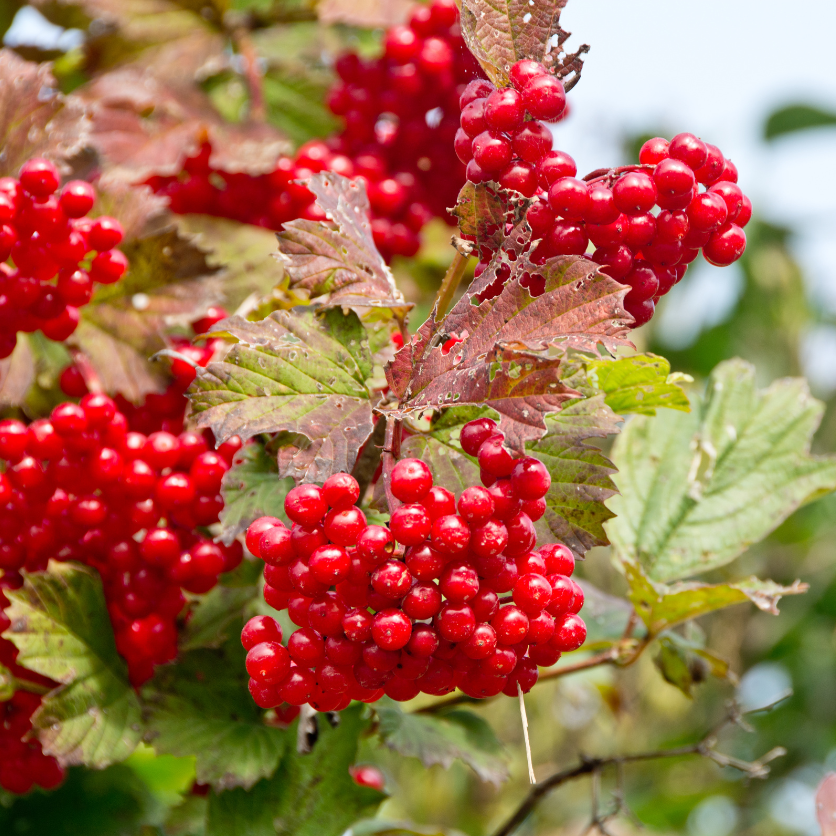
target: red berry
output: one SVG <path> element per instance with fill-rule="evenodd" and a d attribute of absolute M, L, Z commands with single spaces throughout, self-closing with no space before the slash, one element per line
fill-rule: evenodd
<path fill-rule="evenodd" d="M 325 534 L 331 542 L 343 547 L 354 546 L 363 532 L 366 528 L 366 518 L 362 511 L 354 506 L 342 509 L 336 508 L 330 511 L 325 518 L 324 527 Z"/>
<path fill-rule="evenodd" d="M 589 209 L 589 194 L 587 184 L 583 181 L 573 177 L 565 177 L 556 180 L 549 189 L 549 203 L 556 213 L 564 218 L 571 220 L 585 220 Z"/>
<path fill-rule="evenodd" d="M 506 168 L 512 158 L 512 150 L 511 143 L 495 130 L 487 130 L 476 136 L 472 141 L 472 159 L 486 172 L 492 173 L 501 171 Z"/>
<path fill-rule="evenodd" d="M 586 639 L 587 630 L 584 622 L 577 614 L 569 613 L 556 621 L 554 635 L 550 643 L 561 652 L 569 652 L 578 649 Z"/>
<path fill-rule="evenodd" d="M 472 529 L 470 547 L 473 553 L 479 557 L 490 557 L 501 554 L 508 544 L 508 532 L 504 524 L 497 520 L 491 519 L 482 526 Z"/>
<path fill-rule="evenodd" d="M 547 579 L 539 574 L 531 573 L 520 575 L 513 589 L 513 600 L 526 613 L 533 616 L 539 615 L 551 601 L 552 589 Z"/>
<path fill-rule="evenodd" d="M 517 461 L 511 474 L 511 485 L 517 496 L 524 500 L 536 500 L 546 495 L 551 484 L 551 477 L 544 465 L 536 459 L 529 456 Z"/>
<path fill-rule="evenodd" d="M 245 650 L 249 650 L 261 642 L 270 642 L 281 643 L 282 637 L 282 631 L 280 626 L 276 620 L 268 616 L 255 616 L 249 620 L 243 629 L 241 635 L 242 644 Z"/>
<path fill-rule="evenodd" d="M 276 526 L 281 525 L 281 521 L 274 517 L 269 517 L 265 516 L 257 519 L 248 527 L 245 540 L 247 548 L 254 556 L 260 557 L 259 541 L 262 535 L 268 530 Z"/>
<path fill-rule="evenodd" d="M 416 504 L 402 506 L 394 511 L 390 520 L 390 530 L 397 541 L 406 546 L 416 546 L 421 544 L 430 534 L 432 523 L 426 510 L 422 505 Z"/>
<path fill-rule="evenodd" d="M 384 597 L 393 600 L 402 598 L 410 589 L 412 582 L 412 576 L 408 568 L 403 562 L 396 560 L 388 560 L 377 568 L 371 575 L 371 584 L 375 591 Z"/>
<path fill-rule="evenodd" d="M 476 456 L 482 444 L 492 435 L 497 431 L 497 425 L 491 418 L 480 418 L 469 422 L 462 427 L 460 434 L 460 443 L 465 453 L 471 456 Z"/>
<path fill-rule="evenodd" d="M 375 615 L 372 627 L 372 637 L 377 646 L 385 650 L 392 651 L 401 649 L 408 643 L 412 630 L 412 623 L 407 615 L 398 609 L 388 609 L 380 612 Z"/>
<path fill-rule="evenodd" d="M 124 231 L 120 223 L 116 219 L 105 216 L 101 216 L 95 220 L 89 231 L 88 238 L 91 248 L 99 252 L 110 250 L 117 246 L 122 240 L 124 236 Z"/>
<path fill-rule="evenodd" d="M 290 658 L 287 650 L 276 641 L 266 641 L 255 645 L 248 651 L 246 661 L 246 669 L 250 676 L 260 684 L 277 685 L 284 680 L 290 669 Z"/>
<path fill-rule="evenodd" d="M 536 61 L 528 59 L 522 59 L 515 62 L 511 67 L 509 71 L 509 78 L 512 84 L 517 90 L 522 91 L 525 87 L 533 78 L 544 75 L 548 72 L 544 66 Z"/>
<path fill-rule="evenodd" d="M 351 776 L 356 783 L 361 786 L 369 787 L 382 793 L 385 787 L 385 780 L 383 775 L 378 768 L 370 765 L 358 765 L 350 768 L 350 772 Z M 397 27 L 405 29 L 407 27 Z"/>
<path fill-rule="evenodd" d="M 394 496 L 401 501 L 407 503 L 416 503 L 424 498 L 432 486 L 433 480 L 429 467 L 422 461 L 412 458 L 399 460 L 391 472 L 391 489 Z"/>
<path fill-rule="evenodd" d="M 503 645 L 516 645 L 523 641 L 528 633 L 529 619 L 525 612 L 517 606 L 511 605 L 506 605 L 501 607 L 491 621 L 491 625 L 495 630 L 498 642 Z"/>
<path fill-rule="evenodd" d="M 351 559 L 344 549 L 337 546 L 330 545 L 320 547 L 311 556 L 308 564 L 316 579 L 330 586 L 340 582 L 348 577 L 351 567 Z"/>
<path fill-rule="evenodd" d="M 522 97 L 525 107 L 534 118 L 546 121 L 556 121 L 564 111 L 566 103 L 565 91 L 559 79 L 547 74 L 536 76 L 530 79 L 523 89 Z"/>
<path fill-rule="evenodd" d="M 433 521 L 445 516 L 455 514 L 456 507 L 455 496 L 448 490 L 439 486 L 433 486 L 421 502 L 426 509 L 430 517 Z"/>
<path fill-rule="evenodd" d="M 668 152 L 669 142 L 663 138 L 657 137 L 648 140 L 644 143 L 639 153 L 639 163 L 646 165 L 652 165 L 660 163 L 669 156 Z"/>
<path fill-rule="evenodd" d="M 432 525 L 431 536 L 433 547 L 442 554 L 457 555 L 464 553 L 467 549 L 470 540 L 471 532 L 466 522 L 459 516 L 452 514 L 438 518 Z"/>
<path fill-rule="evenodd" d="M 19 178 L 21 186 L 32 195 L 39 198 L 45 198 L 54 193 L 60 184 L 60 177 L 56 165 L 42 158 L 33 158 L 24 163 L 19 172 Z"/>
<path fill-rule="evenodd" d="M 703 249 L 703 254 L 708 261 L 717 266 L 727 266 L 740 258 L 746 248 L 746 236 L 744 230 L 735 224 L 731 223 L 724 226 L 712 235 L 710 240 Z"/>
<path fill-rule="evenodd" d="M 467 604 L 457 605 L 450 603 L 445 603 L 434 622 L 435 627 L 439 635 L 447 641 L 458 642 L 467 640 L 472 634 L 476 626 L 476 620 L 473 610 Z"/>
<path fill-rule="evenodd" d="M 418 620 L 430 619 L 437 615 L 442 605 L 442 594 L 437 585 L 431 581 L 415 583 L 403 599 L 401 606 L 403 610 L 411 619 Z"/>
<path fill-rule="evenodd" d="M 285 498 L 284 505 L 285 512 L 292 521 L 306 527 L 316 526 L 323 518 L 327 511 L 327 505 L 322 493 L 322 489 L 315 485 L 304 484 L 295 487 L 290 490 Z"/>
<path fill-rule="evenodd" d="M 504 435 L 495 432 L 480 447 L 478 453 L 479 468 L 489 474 L 498 477 L 509 476 L 514 466 L 514 460 L 510 453 L 504 446 Z"/>
<path fill-rule="evenodd" d="M 637 215 L 648 212 L 655 205 L 657 197 L 657 190 L 652 178 L 644 172 L 629 172 L 621 177 L 614 185 L 613 192 L 615 203 L 619 210 L 627 215 Z"/>
<path fill-rule="evenodd" d="M 329 507 L 340 509 L 348 508 L 356 504 L 360 496 L 360 489 L 357 480 L 348 473 L 337 473 L 327 479 L 322 488 L 322 495 Z"/>
<path fill-rule="evenodd" d="M 540 186 L 545 189 L 549 188 L 553 182 L 563 177 L 574 177 L 577 173 L 577 165 L 571 156 L 560 150 L 554 150 L 547 153 L 539 162 L 537 166 L 538 178 Z"/>
<path fill-rule="evenodd" d="M 85 181 L 75 180 L 69 182 L 63 187 L 59 201 L 64 214 L 70 218 L 80 218 L 87 214 L 92 208 L 95 201 L 95 192 L 92 186 Z"/>
<path fill-rule="evenodd" d="M 459 499 L 458 506 L 460 515 L 467 523 L 479 527 L 492 517 L 495 509 L 494 500 L 488 489 L 478 486 L 464 489 Z"/>
<path fill-rule="evenodd" d="M 708 154 L 706 144 L 691 133 L 681 133 L 672 138 L 669 145 L 669 156 L 684 162 L 694 171 L 700 169 L 706 162 Z"/>

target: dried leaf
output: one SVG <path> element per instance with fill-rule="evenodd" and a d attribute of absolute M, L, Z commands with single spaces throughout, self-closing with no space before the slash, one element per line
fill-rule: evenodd
<path fill-rule="evenodd" d="M 89 125 L 85 109 L 77 97 L 61 95 L 48 65 L 25 61 L 9 49 L 0 49 L 0 165 L 0 175 L 16 176 L 22 163 L 34 156 L 45 156 L 58 163 L 79 152 L 85 145 L 88 135 Z"/>
<path fill-rule="evenodd" d="M 212 106 L 210 100 L 197 86 L 163 82 L 156 71 L 133 66 L 109 72 L 86 85 L 75 94 L 89 106 L 91 114 L 90 141 L 108 165 L 107 178 L 136 183 L 152 174 L 171 175 L 180 172 L 185 156 L 196 152 L 205 140 L 212 144 L 211 166 L 225 171 L 261 174 L 274 169 L 276 157 L 289 151 L 288 143 L 275 129 L 263 124 L 236 125 L 224 121 Z"/>
<path fill-rule="evenodd" d="M 336 309 L 327 312 L 320 321 L 312 310 L 295 313 L 278 311 L 257 324 L 234 316 L 219 324 L 218 330 L 227 332 L 239 341 L 224 359 L 198 371 L 198 377 L 189 392 L 198 427 L 210 427 L 221 442 L 235 434 L 245 440 L 259 433 L 292 432 L 304 435 L 313 443 L 287 461 L 281 475 L 322 481 L 335 472 L 351 470 L 360 447 L 372 431 L 371 397 L 366 385 L 373 369 L 362 324 L 354 312 L 345 314 Z"/>
<path fill-rule="evenodd" d="M 320 0 L 317 4 L 317 13 L 320 21 L 328 25 L 339 23 L 365 28 L 388 28 L 406 22 L 413 4 L 410 0 Z"/>
<path fill-rule="evenodd" d="M 563 45 L 571 35 L 559 26 L 560 15 L 569 0 L 537 0 L 536 4 L 529 0 L 462 0 L 461 9 L 462 34 L 469 49 L 482 65 L 491 79 L 499 86 L 507 86 L 510 67 L 516 61 L 523 58 L 533 59 L 552 69 L 563 79 L 567 89 L 572 88 L 579 78 L 583 62 L 581 56 L 590 49 L 585 44 L 572 54 L 567 54 Z"/>
<path fill-rule="evenodd" d="M 477 184 L 467 181 L 459 193 L 456 207 L 450 211 L 457 218 L 461 235 L 475 244 L 478 250 L 485 248 L 494 251 L 500 247 L 505 239 L 506 226 L 509 222 L 515 227 L 522 222 L 532 201 L 514 192 L 510 192 L 493 182 Z"/>
<path fill-rule="evenodd" d="M 451 405 L 484 404 L 498 410 L 509 445 L 516 449 L 545 434 L 544 413 L 557 411 L 566 399 L 578 395 L 559 381 L 560 357 L 553 354 L 534 361 L 531 352 L 553 348 L 595 352 L 599 343 L 613 352 L 618 345 L 631 345 L 625 336 L 629 319 L 621 306 L 626 289 L 599 271 L 595 263 L 579 257 L 557 257 L 540 266 L 532 264 L 524 253 L 511 262 L 501 252 L 444 319 L 438 321 L 433 313 L 409 343 L 400 350 L 386 371 L 392 393 L 399 398 L 399 412 Z M 478 303 L 478 294 L 492 282 L 504 264 L 512 271 L 499 296 Z M 543 275 L 546 290 L 535 298 L 519 281 L 525 273 Z M 509 237 L 518 247 L 527 244 L 531 232 L 524 224 Z M 458 341 L 446 352 L 444 343 L 451 338 Z"/>
<path fill-rule="evenodd" d="M 409 306 L 396 286 L 391 272 L 375 247 L 369 219 L 369 204 L 364 185 L 331 172 L 321 172 L 305 182 L 316 197 L 316 202 L 332 223 L 300 219 L 287 223 L 277 236 L 279 243 L 279 258 L 290 278 L 290 289 L 304 288 L 312 298 L 327 297 L 319 300 L 320 307 L 386 307 L 407 310 Z"/>

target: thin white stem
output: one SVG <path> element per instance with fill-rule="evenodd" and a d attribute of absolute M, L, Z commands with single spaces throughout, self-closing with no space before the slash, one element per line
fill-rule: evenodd
<path fill-rule="evenodd" d="M 523 692 L 519 683 L 517 683 L 520 709 L 523 730 L 530 784 L 536 784 L 536 780 L 533 768 L 532 756 L 529 735 L 527 716 L 526 711 Z"/>

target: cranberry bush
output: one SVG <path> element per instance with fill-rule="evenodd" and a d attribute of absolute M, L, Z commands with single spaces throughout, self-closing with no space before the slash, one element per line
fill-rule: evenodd
<path fill-rule="evenodd" d="M 599 169 L 580 179 L 572 156 L 554 146 L 554 124 L 565 116 L 588 46 L 569 53 L 558 16 L 566 0 L 495 5 L 481 0 L 433 0 L 387 28 L 376 54 L 341 53 L 330 89 L 317 91 L 341 126 L 331 136 L 301 136 L 281 115 L 266 119 L 281 68 L 260 65 L 254 34 L 270 23 L 257 12 L 177 11 L 189 23 L 150 45 L 130 29 L 131 12 L 107 8 L 137 57 L 119 59 L 109 40 L 90 29 L 83 78 L 0 51 L 5 116 L 0 131 L 0 405 L 0 786 L 12 799 L 120 763 L 170 755 L 189 775 L 162 827 L 165 833 L 276 833 L 337 835 L 375 813 L 386 796 L 385 777 L 357 755 L 382 746 L 431 766 L 461 760 L 483 780 L 500 784 L 524 752 L 505 750 L 479 708 L 480 700 L 523 700 L 537 683 L 603 665 L 627 669 L 651 649 L 663 678 L 690 696 L 703 663 L 717 679 L 734 680 L 729 666 L 697 634 L 693 619 L 744 602 L 776 615 L 778 601 L 807 587 L 714 573 L 710 583 L 694 578 L 728 565 L 803 504 L 836 489 L 836 460 L 808 452 L 822 411 L 801 380 L 786 379 L 758 391 L 752 366 L 732 359 L 717 366 L 702 392 L 661 357 L 636 351 L 633 336 L 697 257 L 725 267 L 743 256 L 752 208 L 733 165 L 718 148 L 689 133 L 646 141 L 636 164 Z M 423 233 L 457 226 L 430 314 L 421 324 L 391 269 L 419 256 Z M 575 572 L 590 549 L 610 546 L 621 592 L 609 595 Z M 247 118 L 224 118 L 217 90 L 232 73 L 247 85 Z M 206 54 L 218 58 L 225 45 L 236 55 L 211 84 L 197 85 Z M 294 29 L 305 9 L 273 9 L 274 25 Z M 319 13 L 356 22 L 356 10 L 323 2 Z M 497 833 L 512 833 L 535 806 L 530 800 Z M 740 772 L 763 778 L 767 761 L 737 762 Z M 692 749 L 723 764 L 711 741 Z M 600 778 L 606 759 L 576 771 Z"/>

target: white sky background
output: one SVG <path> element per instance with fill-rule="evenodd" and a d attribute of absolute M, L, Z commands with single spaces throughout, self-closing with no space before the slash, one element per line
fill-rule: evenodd
<path fill-rule="evenodd" d="M 626 134 L 658 128 L 667 136 L 686 129 L 719 146 L 739 166 L 741 184 L 761 215 L 799 230 L 795 249 L 805 268 L 812 298 L 836 317 L 836 128 L 815 130 L 766 145 L 760 138 L 763 122 L 770 111 L 785 103 L 806 102 L 836 110 L 836 0 L 640 0 L 571 0 L 562 16 L 563 27 L 574 33 L 567 46 L 591 43 L 582 78 L 570 95 L 572 117 L 556 128 L 557 145 L 575 157 L 582 173 L 622 161 L 621 138 Z M 721 318 L 737 296 L 740 274 L 697 263 L 668 299 L 662 320 L 662 336 L 669 335 L 671 344 L 682 345 L 695 338 L 701 326 Z M 821 391 L 836 389 L 836 329 L 819 329 L 805 348 L 810 376 Z M 44 43 L 59 34 L 34 11 L 24 8 L 7 36 L 7 42 Z M 78 37 L 65 32 L 62 47 Z"/>

